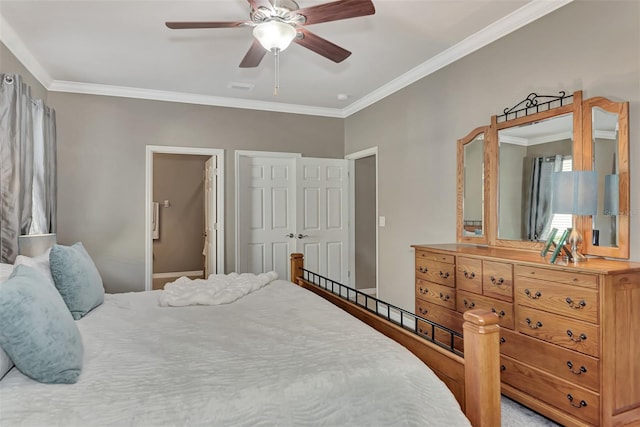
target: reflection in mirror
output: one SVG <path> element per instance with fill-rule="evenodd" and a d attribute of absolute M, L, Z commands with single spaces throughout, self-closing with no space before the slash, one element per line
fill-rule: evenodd
<path fill-rule="evenodd" d="M 463 211 L 463 236 L 480 236 L 484 235 L 483 219 L 484 207 L 483 199 L 484 191 L 484 134 L 479 134 L 476 138 L 464 145 L 463 158 L 464 156 L 464 164 Z"/>
<path fill-rule="evenodd" d="M 558 236 L 567 228 L 571 227 L 572 218 L 571 214 L 552 214 L 551 209 L 551 177 L 553 172 L 568 171 L 572 170 L 573 137 L 573 114 L 570 113 L 529 124 L 502 129 L 498 132 L 499 150 L 498 201 L 498 239 L 510 240 L 545 241 L 552 228 L 558 228 Z"/>
<path fill-rule="evenodd" d="M 618 247 L 619 197 L 619 184 L 618 145 L 618 114 L 606 111 L 595 106 L 592 110 L 592 135 L 593 153 L 593 169 L 598 175 L 598 208 L 597 213 L 593 218 L 592 244 L 595 246 Z"/>

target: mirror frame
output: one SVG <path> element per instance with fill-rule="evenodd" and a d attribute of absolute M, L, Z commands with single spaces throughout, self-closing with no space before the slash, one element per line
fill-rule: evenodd
<path fill-rule="evenodd" d="M 535 109 L 535 113 L 509 119 L 509 113 L 505 110 L 505 120 L 500 122 L 497 115 L 491 116 L 491 125 L 476 128 L 465 137 L 457 141 L 457 241 L 461 243 L 487 244 L 491 246 L 527 250 L 541 250 L 545 242 L 500 239 L 498 235 L 499 147 L 498 134 L 499 130 L 543 120 L 573 112 L 573 170 L 592 170 L 592 109 L 596 107 L 619 114 L 619 135 L 618 146 L 620 205 L 619 226 L 620 234 L 618 247 L 601 247 L 592 245 L 592 217 L 577 217 L 575 224 L 584 238 L 580 251 L 585 254 L 628 259 L 630 255 L 629 244 L 630 229 L 629 224 L 630 195 L 629 180 L 629 143 L 628 102 L 614 102 L 604 97 L 595 97 L 583 101 L 582 91 L 575 91 L 572 95 L 571 103 L 554 107 L 539 112 L 537 103 L 527 104 L 524 110 Z M 463 236 L 464 156 L 463 147 L 483 131 L 485 133 L 484 198 L 484 225 L 486 232 L 481 236 Z"/>
<path fill-rule="evenodd" d="M 495 154 L 495 166 L 491 172 L 491 199 L 493 203 L 493 210 L 491 223 L 496 225 L 492 229 L 489 238 L 489 245 L 516 249 L 537 250 L 542 250 L 545 242 L 500 239 L 498 235 L 499 197 L 499 139 L 498 135 L 500 130 L 528 124 L 563 115 L 573 113 L 573 144 L 572 153 L 574 170 L 582 170 L 581 158 L 582 122 L 582 91 L 575 91 L 572 96 L 572 103 L 552 108 L 522 117 L 518 117 L 498 123 L 498 115 L 491 116 L 490 134 L 491 138 L 492 150 Z"/>
<path fill-rule="evenodd" d="M 481 244 L 488 244 L 489 240 L 488 237 L 490 228 L 489 195 L 488 181 L 487 179 L 490 168 L 491 157 L 488 148 L 489 145 L 487 141 L 488 136 L 489 126 L 483 126 L 475 129 L 466 136 L 457 141 L 457 213 L 456 217 L 457 239 L 458 242 Z M 484 135 L 483 146 L 483 172 L 484 176 L 483 191 L 483 204 L 482 208 L 483 214 L 483 234 L 479 236 L 469 236 L 464 234 L 464 146 L 476 140 L 480 134 Z"/>
<path fill-rule="evenodd" d="M 630 232 L 630 224 L 629 220 L 630 208 L 629 165 L 629 125 L 628 121 L 629 107 L 629 102 L 615 102 L 603 97 L 595 97 L 584 101 L 583 106 L 584 119 L 583 124 L 583 134 L 584 140 L 582 154 L 582 162 L 585 170 L 592 170 L 593 168 L 592 112 L 595 107 L 600 108 L 610 113 L 618 113 L 618 158 L 619 192 L 618 247 L 594 246 L 592 242 L 592 217 L 581 217 L 584 240 L 583 249 L 586 254 L 628 259 L 630 255 L 630 246 L 629 242 Z"/>

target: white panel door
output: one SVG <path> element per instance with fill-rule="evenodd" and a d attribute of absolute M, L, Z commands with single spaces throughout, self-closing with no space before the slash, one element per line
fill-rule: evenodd
<path fill-rule="evenodd" d="M 297 163 L 297 228 L 296 237 L 298 241 L 297 251 L 304 254 L 306 268 L 340 283 L 349 284 L 348 273 L 348 200 L 349 180 L 347 159 L 298 158 Z"/>
<path fill-rule="evenodd" d="M 275 270 L 280 278 L 287 278 L 289 273 L 289 254 L 295 251 L 296 239 L 292 237 L 295 230 L 295 158 L 254 157 L 243 156 L 239 157 L 238 185 L 238 252 L 238 258 L 236 262 L 238 272 L 262 273 Z"/>
<path fill-rule="evenodd" d="M 217 156 L 213 156 L 205 162 L 205 180 L 204 184 L 205 200 L 205 239 L 203 255 L 205 260 L 204 267 L 206 277 L 217 272 L 216 262 L 217 258 L 216 246 L 217 240 L 217 209 L 216 204 L 217 196 L 216 192 L 217 184 L 217 169 L 216 164 L 217 160 Z"/>
<path fill-rule="evenodd" d="M 240 156 L 238 166 L 238 210 L 237 271 L 257 273 L 275 270 L 280 278 L 290 279 L 289 259 L 292 252 L 304 253 L 306 267 L 310 270 L 341 283 L 348 284 L 348 169 L 347 160 L 292 157 L 288 158 Z"/>

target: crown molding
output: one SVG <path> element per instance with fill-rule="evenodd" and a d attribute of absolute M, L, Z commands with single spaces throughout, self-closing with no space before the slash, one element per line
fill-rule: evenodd
<path fill-rule="evenodd" d="M 328 108 L 291 104 L 231 98 L 148 89 L 76 82 L 55 80 L 51 84 L 48 89 L 53 92 L 61 92 L 121 97 L 202 105 L 256 110 L 338 118 L 344 118 L 340 110 Z"/>
<path fill-rule="evenodd" d="M 489 44 L 573 1 L 574 0 L 533 0 L 524 6 L 463 40 L 457 44 L 361 98 L 343 109 L 338 109 L 221 97 L 137 88 L 54 80 L 32 55 L 14 31 L 0 14 L 0 39 L 16 57 L 48 91 L 124 97 L 234 108 L 248 109 L 339 118 L 346 118 L 359 111 Z"/>
<path fill-rule="evenodd" d="M 544 16 L 573 1 L 574 0 L 532 0 L 531 2 L 477 32 L 418 66 L 361 98 L 343 109 L 344 117 L 347 117 L 369 106 L 394 93 L 456 61 L 530 23 Z"/>
<path fill-rule="evenodd" d="M 26 47 L 10 25 L 7 22 L 0 13 L 0 39 L 13 54 L 24 66 L 47 90 L 53 80 L 46 70 L 39 63 Z"/>

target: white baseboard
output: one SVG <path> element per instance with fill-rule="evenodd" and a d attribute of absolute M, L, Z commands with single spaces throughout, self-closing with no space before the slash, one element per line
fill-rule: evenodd
<path fill-rule="evenodd" d="M 376 288 L 365 288 L 361 289 L 356 289 L 359 291 L 368 295 L 372 296 L 376 296 L 377 292 Z"/>
<path fill-rule="evenodd" d="M 202 276 L 203 274 L 203 270 L 198 270 L 200 271 L 187 271 L 175 272 L 157 273 L 153 273 L 152 278 L 155 279 L 169 278 L 187 276 Z"/>

